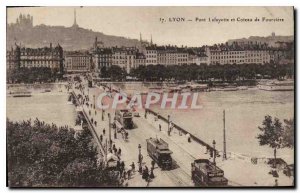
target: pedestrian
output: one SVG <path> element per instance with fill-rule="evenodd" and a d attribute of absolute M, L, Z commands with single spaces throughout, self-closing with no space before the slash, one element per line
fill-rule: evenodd
<path fill-rule="evenodd" d="M 114 143 L 113 145 L 113 149 L 117 148 L 116 147 Z"/>
<path fill-rule="evenodd" d="M 159 131 L 161 131 L 161 124 L 159 124 Z"/>
<path fill-rule="evenodd" d="M 116 168 L 118 171 L 122 171 L 120 170 L 121 166 L 119 159 L 117 162 Z"/>
<path fill-rule="evenodd" d="M 153 172 L 154 168 L 151 168 L 151 171 L 149 176 L 151 180 L 152 179 L 154 178 L 154 173 Z"/>
<path fill-rule="evenodd" d="M 278 181 L 279 180 L 275 179 L 275 185 L 273 186 L 277 187 L 278 185 Z"/>
<path fill-rule="evenodd" d="M 97 126 L 97 121 L 94 122 L 95 126 Z"/>
<path fill-rule="evenodd" d="M 122 127 L 121 129 L 121 133 L 123 141 L 125 139 L 124 135 L 124 131 Z"/>
<path fill-rule="evenodd" d="M 121 174 L 123 172 L 125 168 L 125 164 L 123 160 L 121 163 Z"/>
<path fill-rule="evenodd" d="M 151 164 L 151 165 L 154 170 L 155 163 L 154 159 L 153 161 L 152 159 Z"/>
<path fill-rule="evenodd" d="M 147 166 L 145 166 L 144 173 L 144 177 L 143 180 L 144 178 L 147 182 L 149 175 L 149 171 Z"/>
<path fill-rule="evenodd" d="M 100 142 L 104 141 L 103 140 L 103 136 L 101 134 L 100 136 Z"/>
<path fill-rule="evenodd" d="M 131 167 L 133 172 L 135 173 L 135 166 L 134 162 L 132 162 Z"/>
<path fill-rule="evenodd" d="M 209 150 L 209 146 L 207 144 L 206 147 L 206 153 L 204 154 L 207 154 Z"/>
<path fill-rule="evenodd" d="M 127 177 L 126 179 L 127 176 L 126 175 L 127 173 L 124 169 L 123 173 L 123 177 L 126 181 Z"/>
<path fill-rule="evenodd" d="M 130 179 L 131 175 L 131 170 L 129 170 L 127 171 L 128 181 Z"/>
<path fill-rule="evenodd" d="M 103 128 L 103 134 L 105 137 L 105 128 Z"/>
<path fill-rule="evenodd" d="M 118 151 L 119 156 L 121 156 L 121 148 L 119 148 Z"/>

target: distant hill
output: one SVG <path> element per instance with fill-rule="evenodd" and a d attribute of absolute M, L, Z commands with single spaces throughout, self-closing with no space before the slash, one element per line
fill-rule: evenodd
<path fill-rule="evenodd" d="M 103 34 L 103 33 L 81 28 L 77 26 L 73 27 L 55 26 L 40 25 L 36 26 L 28 26 L 24 27 L 17 24 L 8 24 L 7 27 L 7 50 L 17 42 L 27 47 L 40 47 L 49 46 L 50 43 L 55 44 L 59 43 L 63 48 L 65 50 L 77 50 L 88 49 L 92 47 L 96 36 L 99 41 L 103 42 L 104 46 L 108 47 L 113 46 L 121 46 L 136 47 L 140 48 L 141 45 L 137 39 L 130 39 L 122 37 L 107 35 Z"/>
<path fill-rule="evenodd" d="M 240 44 L 242 43 L 247 44 L 251 42 L 254 43 L 258 42 L 257 43 L 261 42 L 262 43 L 266 43 L 271 46 L 275 46 L 275 42 L 292 42 L 294 41 L 294 37 L 292 36 L 275 36 L 275 34 L 271 34 L 273 35 L 265 37 L 257 36 L 251 36 L 248 38 L 234 39 L 228 40 L 228 44 L 230 45 L 234 42 L 236 42 Z"/>

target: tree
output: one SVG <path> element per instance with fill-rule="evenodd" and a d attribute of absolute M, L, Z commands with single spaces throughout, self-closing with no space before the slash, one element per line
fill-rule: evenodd
<path fill-rule="evenodd" d="M 283 140 L 283 146 L 286 147 L 290 148 L 294 148 L 294 141 L 295 137 L 294 132 L 294 117 L 293 119 L 285 120 L 284 119 L 285 127 L 284 125 Z"/>
<path fill-rule="evenodd" d="M 125 70 L 119 66 L 113 65 L 111 67 L 107 68 L 106 67 L 101 69 L 101 77 L 108 78 L 109 78 L 113 81 L 120 81 L 125 79 L 126 75 L 127 74 Z"/>
<path fill-rule="evenodd" d="M 282 123 L 280 122 L 278 118 L 274 118 L 274 121 L 273 121 L 271 116 L 267 115 L 264 120 L 262 124 L 264 126 L 260 127 L 261 126 L 258 127 L 261 132 L 257 137 L 259 141 L 259 144 L 263 146 L 264 145 L 268 145 L 272 148 L 274 149 L 274 157 L 275 159 L 273 163 L 273 167 L 276 167 L 276 150 L 283 147 L 282 141 L 283 131 Z"/>
<path fill-rule="evenodd" d="M 97 166 L 97 161 L 98 155 L 90 131 L 84 126 L 83 130 L 76 138 L 74 137 L 75 131 L 67 127 L 58 127 L 54 124 L 50 125 L 37 119 L 31 122 L 31 120 L 20 122 L 12 122 L 7 119 L 7 167 L 8 185 L 11 187 L 46 187 L 87 186 L 109 186 L 116 183 L 116 180 L 110 178 L 110 177 L 103 168 Z"/>

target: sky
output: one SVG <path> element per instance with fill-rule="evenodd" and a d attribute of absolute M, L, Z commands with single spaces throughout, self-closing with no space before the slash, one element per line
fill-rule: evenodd
<path fill-rule="evenodd" d="M 182 45 L 190 46 L 209 45 L 216 43 L 223 43 L 230 39 L 241 38 L 247 38 L 250 36 L 269 36 L 273 31 L 277 35 L 294 35 L 294 30 L 293 7 L 20 7 L 16 8 L 7 8 L 7 23 L 14 23 L 20 13 L 25 14 L 29 14 L 33 16 L 33 24 L 36 25 L 42 24 L 54 26 L 64 26 L 68 27 L 72 26 L 74 19 L 74 9 L 76 9 L 77 23 L 80 27 L 101 32 L 108 35 L 113 35 L 139 39 L 139 34 L 142 33 L 142 38 L 150 41 L 151 34 L 154 43 L 161 45 L 166 45 L 168 44 L 181 46 Z M 270 19 L 283 19 L 283 21 L 269 22 L 262 21 L 262 17 Z M 184 22 L 170 22 L 169 19 L 173 20 L 173 18 L 185 18 Z M 213 18 L 220 19 L 230 19 L 226 22 L 212 22 Z M 241 21 L 237 21 L 237 18 L 244 19 L 252 19 L 252 22 Z M 195 21 L 196 17 L 206 21 Z M 254 22 L 255 17 L 261 20 Z M 162 23 L 161 19 L 167 22 Z M 235 18 L 235 22 L 230 20 Z"/>

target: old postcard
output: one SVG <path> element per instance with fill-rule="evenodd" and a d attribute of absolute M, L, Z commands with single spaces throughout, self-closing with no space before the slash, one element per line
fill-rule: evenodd
<path fill-rule="evenodd" d="M 7 7 L 6 78 L 7 136 L 7 187 L 14 187 L 208 187 L 294 187 L 295 138 L 294 133 L 295 82 L 294 37 L 294 7 Z"/>

